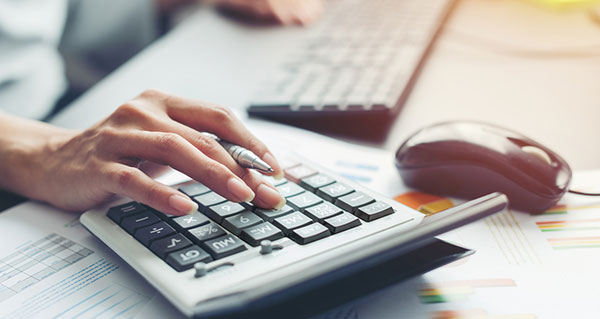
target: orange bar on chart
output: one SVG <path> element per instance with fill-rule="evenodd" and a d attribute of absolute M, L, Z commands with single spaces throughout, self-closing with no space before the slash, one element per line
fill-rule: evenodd
<path fill-rule="evenodd" d="M 434 195 L 413 191 L 396 196 L 394 199 L 399 202 L 405 205 L 421 212 L 427 215 L 434 214 L 454 206 L 451 200 L 446 198 Z"/>

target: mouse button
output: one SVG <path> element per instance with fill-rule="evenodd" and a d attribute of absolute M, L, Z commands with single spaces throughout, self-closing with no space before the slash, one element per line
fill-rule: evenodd
<path fill-rule="evenodd" d="M 551 159 L 550 155 L 539 147 L 528 145 L 524 146 L 521 146 L 521 150 L 526 153 L 531 155 L 541 160 L 547 164 L 551 166 L 556 167 L 558 164 Z"/>

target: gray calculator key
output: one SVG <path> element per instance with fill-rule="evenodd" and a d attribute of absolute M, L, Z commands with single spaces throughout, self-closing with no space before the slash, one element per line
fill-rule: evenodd
<path fill-rule="evenodd" d="M 206 242 L 204 244 L 207 249 L 214 258 L 217 259 L 223 258 L 237 253 L 243 251 L 247 249 L 243 243 L 240 239 L 232 235 L 226 235 Z"/>
<path fill-rule="evenodd" d="M 211 223 L 199 227 L 193 228 L 188 230 L 191 235 L 191 239 L 196 242 L 200 242 L 215 238 L 226 234 L 226 232 L 217 224 L 213 222 L 209 222 Z"/>
<path fill-rule="evenodd" d="M 337 182 L 332 184 L 331 184 L 318 189 L 316 194 L 322 197 L 326 200 L 334 203 L 337 198 L 354 192 L 354 189 L 342 183 Z"/>
<path fill-rule="evenodd" d="M 241 232 L 240 237 L 249 244 L 254 247 L 259 246 L 262 240 L 269 240 L 274 241 L 283 237 L 284 237 L 283 232 L 272 224 L 268 222 L 263 223 L 246 228 Z"/>
<path fill-rule="evenodd" d="M 319 223 L 312 223 L 312 224 L 293 230 L 290 235 L 290 238 L 298 243 L 303 245 L 330 236 L 331 234 L 328 228 Z"/>
<path fill-rule="evenodd" d="M 226 200 L 225 198 L 218 194 L 214 192 L 210 192 L 202 195 L 192 197 L 198 204 L 205 207 L 214 205 L 225 202 Z"/>
<path fill-rule="evenodd" d="M 149 246 L 152 241 L 168 236 L 175 233 L 175 230 L 165 222 L 161 222 L 145 227 L 139 229 L 135 231 L 134 237 L 140 241 L 140 242 L 146 246 Z"/>
<path fill-rule="evenodd" d="M 281 185 L 276 187 L 276 188 L 282 196 L 287 198 L 288 197 L 294 196 L 304 192 L 306 191 L 301 187 L 296 184 L 291 182 L 287 182 L 287 183 Z"/>
<path fill-rule="evenodd" d="M 150 245 L 150 249 L 155 253 L 162 259 L 166 258 L 168 254 L 182 249 L 192 245 L 192 242 L 181 234 L 177 233 L 177 234 L 161 239 L 155 241 Z"/>
<path fill-rule="evenodd" d="M 306 225 L 312 223 L 311 219 L 305 215 L 299 212 L 295 212 L 275 219 L 274 222 L 276 226 L 284 231 L 284 233 L 289 234 L 293 229 L 301 227 Z"/>
<path fill-rule="evenodd" d="M 255 225 L 262 222 L 263 220 L 255 214 L 248 211 L 246 211 L 239 214 L 229 217 L 224 220 L 222 225 L 227 229 L 233 233 L 239 235 L 243 228 Z"/>
<path fill-rule="evenodd" d="M 375 199 L 368 195 L 361 192 L 355 192 L 341 197 L 336 200 L 335 204 L 345 210 L 356 214 L 358 208 L 366 205 L 371 203 L 375 201 Z"/>
<path fill-rule="evenodd" d="M 118 224 L 120 224 L 123 218 L 146 211 L 148 209 L 139 203 L 135 202 L 130 202 L 125 204 L 110 208 L 107 214 L 108 217 Z"/>
<path fill-rule="evenodd" d="M 288 198 L 287 200 L 288 204 L 298 210 L 303 211 L 307 208 L 323 202 L 321 198 L 310 192 L 304 192 L 304 193 L 294 196 Z"/>
<path fill-rule="evenodd" d="M 316 221 L 321 221 L 328 218 L 342 213 L 343 211 L 342 209 L 336 206 L 329 202 L 324 202 L 318 205 L 305 209 L 304 213 L 311 218 Z"/>
<path fill-rule="evenodd" d="M 263 176 L 263 179 L 268 183 L 274 186 L 278 186 L 286 183 L 287 181 L 288 180 L 284 178 L 278 179 L 273 178 L 275 177 L 269 176 Z"/>
<path fill-rule="evenodd" d="M 319 174 L 305 178 L 301 180 L 300 185 L 301 186 L 307 189 L 312 192 L 315 192 L 317 189 L 327 185 L 333 184 L 335 181 L 334 179 L 324 174 Z"/>
<path fill-rule="evenodd" d="M 196 182 L 196 183 L 186 185 L 179 188 L 179 192 L 180 191 L 190 197 L 192 197 L 210 192 L 211 190 L 206 186 L 201 183 Z"/>
<path fill-rule="evenodd" d="M 148 226 L 161 221 L 161 219 L 154 214 L 149 211 L 147 211 L 137 214 L 127 217 L 123 218 L 120 225 L 124 229 L 129 233 L 133 234 L 137 229 Z"/>
<path fill-rule="evenodd" d="M 223 223 L 224 218 L 232 216 L 245 210 L 245 207 L 238 203 L 228 201 L 223 203 L 211 206 L 206 210 L 206 214 L 212 219 L 218 223 Z"/>
<path fill-rule="evenodd" d="M 265 220 L 271 222 L 276 218 L 283 216 L 290 213 L 294 211 L 294 209 L 288 205 L 284 205 L 281 209 L 277 210 L 271 210 L 259 208 L 255 209 L 255 213 Z"/>
<path fill-rule="evenodd" d="M 395 212 L 392 207 L 388 204 L 383 202 L 378 201 L 378 202 L 373 203 L 363 207 L 357 208 L 356 215 L 360 218 L 366 221 L 371 221 L 391 214 Z"/>
<path fill-rule="evenodd" d="M 211 221 L 206 216 L 198 212 L 195 212 L 195 213 L 188 215 L 175 218 L 173 220 L 176 224 L 178 226 L 183 229 L 193 228 L 199 226 L 209 223 Z"/>
<path fill-rule="evenodd" d="M 361 225 L 360 220 L 355 216 L 347 212 L 343 212 L 342 214 L 329 218 L 324 221 L 325 226 L 333 233 L 335 234 L 357 226 Z"/>
<path fill-rule="evenodd" d="M 206 251 L 195 245 L 179 251 L 171 253 L 167 256 L 166 261 L 171 266 L 176 270 L 180 272 L 186 270 L 191 269 L 195 263 L 199 262 L 203 262 L 207 263 L 213 260 L 212 258 Z"/>

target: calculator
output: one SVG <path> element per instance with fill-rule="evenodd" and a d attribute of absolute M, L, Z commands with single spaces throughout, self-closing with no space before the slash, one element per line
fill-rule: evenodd
<path fill-rule="evenodd" d="M 504 209 L 508 202 L 504 195 L 495 193 L 455 207 L 427 218 L 423 214 L 342 177 L 306 159 L 294 155 L 294 160 L 284 166 L 285 178 L 277 180 L 270 177 L 265 178 L 287 199 L 287 204 L 279 210 L 266 210 L 247 203 L 235 203 L 227 200 L 201 183 L 191 181 L 173 186 L 193 199 L 199 206 L 198 212 L 185 216 L 171 216 L 126 198 L 117 198 L 113 202 L 87 212 L 81 216 L 81 224 L 139 273 L 185 315 L 200 318 L 229 318 L 264 311 L 279 303 L 292 300 L 299 294 L 318 290 L 332 280 L 339 280 L 395 257 L 405 255 L 423 246 L 439 234 Z"/>

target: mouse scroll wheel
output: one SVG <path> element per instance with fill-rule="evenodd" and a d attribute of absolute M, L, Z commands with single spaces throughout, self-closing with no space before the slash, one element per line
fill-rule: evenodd
<path fill-rule="evenodd" d="M 521 150 L 542 160 L 550 165 L 552 165 L 552 160 L 548 154 L 543 150 L 537 147 L 533 146 L 523 146 L 522 145 Z"/>

